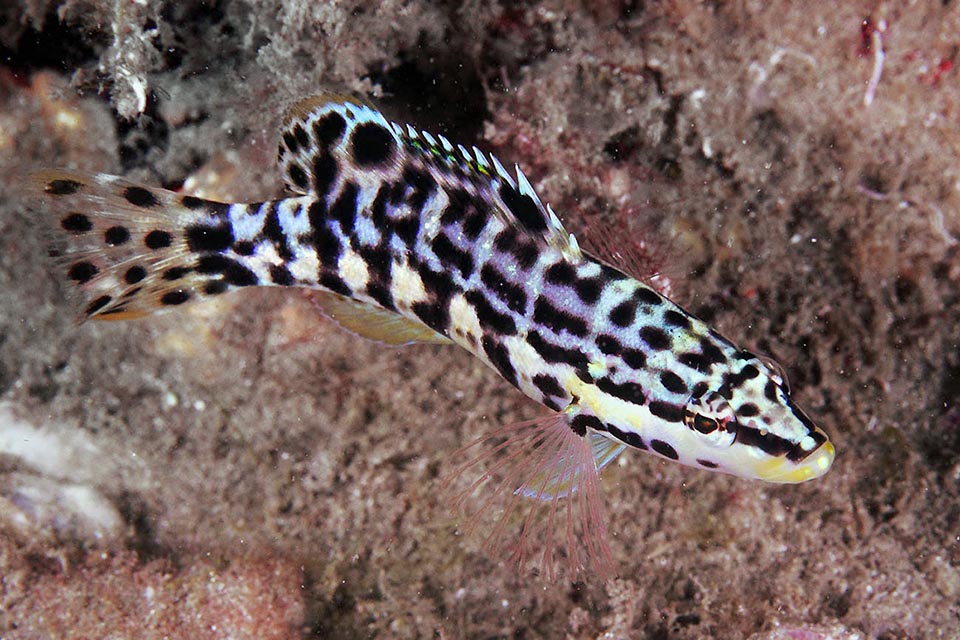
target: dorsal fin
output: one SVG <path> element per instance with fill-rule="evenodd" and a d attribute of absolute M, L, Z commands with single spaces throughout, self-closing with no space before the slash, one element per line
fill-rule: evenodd
<path fill-rule="evenodd" d="M 451 142 L 445 137 L 387 120 L 379 110 L 354 97 L 338 94 L 320 94 L 295 103 L 287 112 L 281 134 L 278 159 L 283 178 L 290 190 L 300 194 L 325 196 L 331 188 L 329 173 L 325 171 L 331 156 L 361 165 L 363 160 L 353 147 L 353 134 L 367 123 L 378 126 L 366 128 L 385 139 L 381 141 L 371 134 L 371 155 L 376 152 L 376 143 L 391 145 L 385 138 L 390 137 L 407 155 L 393 158 L 395 162 L 413 161 L 445 183 L 461 186 L 479 199 L 487 202 L 506 224 L 521 227 L 526 234 L 539 237 L 574 263 L 583 259 L 577 240 L 566 231 L 552 208 L 543 204 L 530 182 L 517 165 L 513 176 L 495 156 Z"/>

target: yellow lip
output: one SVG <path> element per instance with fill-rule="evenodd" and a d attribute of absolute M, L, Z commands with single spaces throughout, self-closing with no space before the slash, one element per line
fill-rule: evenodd
<path fill-rule="evenodd" d="M 822 444 L 818 449 L 798 464 L 793 463 L 785 459 L 779 459 L 762 464 L 757 470 L 757 477 L 768 482 L 781 483 L 800 483 L 823 476 L 830 468 L 835 457 L 835 449 L 832 443 L 828 441 Z"/>

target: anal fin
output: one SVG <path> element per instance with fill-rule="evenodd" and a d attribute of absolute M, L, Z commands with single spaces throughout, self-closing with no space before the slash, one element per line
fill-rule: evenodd
<path fill-rule="evenodd" d="M 363 302 L 356 301 L 334 293 L 318 291 L 310 291 L 307 295 L 308 299 L 328 317 L 347 330 L 360 336 L 390 345 L 397 346 L 418 342 L 438 344 L 452 344 L 449 339 L 420 323 L 404 317 L 392 311 L 385 310 Z"/>

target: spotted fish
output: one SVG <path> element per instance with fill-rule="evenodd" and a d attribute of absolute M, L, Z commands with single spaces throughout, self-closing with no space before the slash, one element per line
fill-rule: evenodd
<path fill-rule="evenodd" d="M 357 333 L 395 344 L 417 341 L 456 343 L 486 363 L 512 385 L 553 412 L 548 417 L 502 429 L 493 467 L 480 480 L 496 478 L 496 490 L 556 505 L 567 497 L 567 513 L 581 533 L 573 535 L 594 557 L 607 554 L 597 473 L 628 447 L 697 468 L 779 483 L 798 483 L 821 476 L 831 467 L 835 450 L 825 434 L 794 404 L 785 378 L 775 364 L 738 347 L 648 285 L 582 250 L 549 205 L 545 207 L 519 168 L 512 174 L 493 156 L 387 120 L 378 110 L 350 97 L 320 96 L 297 103 L 285 118 L 277 160 L 291 197 L 247 204 L 229 204 L 132 183 L 115 176 L 47 172 L 35 175 L 33 184 L 55 230 L 66 276 L 80 292 L 86 319 L 128 319 L 255 285 L 315 289 L 327 314 Z M 515 453 L 498 455 L 510 445 Z"/>

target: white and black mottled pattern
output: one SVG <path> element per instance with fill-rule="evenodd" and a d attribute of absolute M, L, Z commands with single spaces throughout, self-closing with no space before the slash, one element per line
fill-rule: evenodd
<path fill-rule="evenodd" d="M 386 120 L 379 111 L 348 98 L 306 100 L 293 107 L 282 132 L 277 161 L 293 197 L 261 203 L 228 205 L 105 179 L 98 182 L 63 175 L 45 178 L 46 196 L 63 215 L 59 223 L 76 248 L 69 275 L 87 293 L 89 317 L 130 314 L 256 284 L 320 288 L 422 324 L 469 350 L 528 396 L 568 417 L 570 427 L 583 436 L 588 430 L 687 465 L 773 481 L 798 482 L 823 474 L 831 464 L 834 452 L 825 435 L 791 401 L 787 387 L 775 368 L 737 347 L 647 285 L 583 253 L 550 208 L 543 205 L 519 169 L 512 176 L 496 158 Z M 108 226 L 102 202 L 116 203 L 134 224 Z M 110 242 L 137 246 L 123 256 L 126 284 L 116 290 L 119 255 Z M 98 201 L 97 214 L 66 213 L 91 210 L 80 203 Z M 84 244 L 98 232 L 104 239 Z"/>

